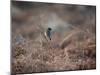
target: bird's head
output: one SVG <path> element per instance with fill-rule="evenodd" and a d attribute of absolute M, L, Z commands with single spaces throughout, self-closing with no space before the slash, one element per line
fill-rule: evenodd
<path fill-rule="evenodd" d="M 48 30 L 52 31 L 51 30 L 53 29 L 49 27 Z"/>

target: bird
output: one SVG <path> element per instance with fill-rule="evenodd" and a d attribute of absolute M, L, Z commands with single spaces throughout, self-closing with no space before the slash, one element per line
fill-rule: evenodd
<path fill-rule="evenodd" d="M 50 41 L 51 39 L 51 32 L 52 28 L 48 27 L 44 34 L 47 41 Z"/>
<path fill-rule="evenodd" d="M 52 28 L 49 27 L 46 29 L 42 32 L 41 31 L 40 38 L 41 47 L 49 45 L 51 40 L 51 32 Z"/>

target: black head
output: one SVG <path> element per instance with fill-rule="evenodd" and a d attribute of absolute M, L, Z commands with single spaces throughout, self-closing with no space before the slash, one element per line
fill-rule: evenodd
<path fill-rule="evenodd" d="M 53 29 L 49 28 L 47 29 L 51 31 Z"/>

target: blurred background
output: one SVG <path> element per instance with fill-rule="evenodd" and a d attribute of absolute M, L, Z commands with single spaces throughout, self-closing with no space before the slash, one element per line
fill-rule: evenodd
<path fill-rule="evenodd" d="M 13 73 L 27 73 L 42 72 L 46 72 L 70 70 L 80 70 L 95 69 L 96 67 L 96 6 L 81 5 L 63 4 L 50 3 L 34 2 L 15 1 L 11 1 L 11 24 L 12 44 L 12 51 L 11 49 L 12 55 L 11 54 L 12 59 L 11 62 L 12 68 L 11 66 L 12 72 Z M 51 36 L 51 40 L 48 44 L 41 47 L 41 41 L 40 43 L 41 38 L 43 38 L 40 34 L 45 31 L 48 27 L 52 28 Z"/>

